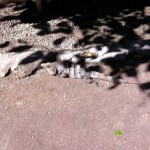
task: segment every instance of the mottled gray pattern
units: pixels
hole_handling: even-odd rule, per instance
[[[73,65],[69,68],[65,68],[62,64],[58,63],[45,63],[41,64],[41,68],[42,66],[50,75],[63,77],[67,77],[81,79],[93,79],[93,80],[95,79],[102,80],[110,82],[119,83],[136,84],[137,84],[136,82],[132,82],[121,79],[119,79],[116,77],[110,76],[100,72],[87,69],[82,67],[78,64],[71,64]]]

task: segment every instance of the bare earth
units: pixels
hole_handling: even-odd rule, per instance
[[[109,89],[110,83],[101,80],[99,88],[92,84],[87,84],[84,80],[70,79],[64,79],[57,77],[51,77],[45,70],[41,70],[32,76],[20,79],[15,79],[13,74],[11,74],[5,78],[0,78],[0,150],[150,150],[150,88],[143,90],[137,85],[122,84],[113,89]],[[56,47],[56,49],[65,48],[72,48],[74,44],[80,36],[80,30],[77,35],[78,26],[75,26],[72,34],[67,35],[63,33],[47,34],[43,36],[39,36],[36,34],[38,30],[37,28],[33,28],[34,23],[22,23],[12,26],[12,24],[20,22],[20,19],[15,18],[10,21],[4,20],[0,22],[1,50],[2,52],[14,50],[21,45],[18,41],[20,38],[33,44],[38,45],[45,45],[53,49],[55,45],[52,45],[54,38],[66,36],[65,42]],[[137,67],[138,73],[136,77],[130,77],[124,74],[124,77],[132,81],[137,81],[141,83],[149,82],[150,76],[150,72],[146,71],[149,66],[149,62],[145,62]],[[9,14],[17,16],[18,11],[15,11],[11,14],[14,5],[9,5],[9,7],[1,8],[0,11],[0,18],[3,18],[4,16]],[[51,19],[48,23],[52,28],[52,24],[62,19]],[[119,137],[114,134],[116,130],[123,131]]]

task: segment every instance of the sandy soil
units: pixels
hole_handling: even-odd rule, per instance
[[[69,79],[65,79],[49,76],[46,71],[41,70],[32,76],[20,79],[15,79],[13,74],[11,74],[5,78],[0,79],[0,149],[5,150],[88,150],[150,150],[150,144],[150,90],[149,81],[150,77],[149,60],[133,65],[125,66],[124,70],[131,71],[129,70],[137,71],[134,75],[130,75],[130,73],[122,72],[124,77],[132,81],[137,81],[142,84],[133,85],[125,84],[120,85],[113,89],[110,89],[111,84],[101,80],[99,88],[92,84],[88,84],[83,80]],[[29,20],[25,22],[19,14],[25,9],[20,3],[17,7],[13,4],[10,4],[5,7],[0,7],[0,31],[1,41],[0,48],[2,52],[9,51],[24,51],[34,47],[31,45],[44,45],[52,49],[60,50],[65,48],[72,49],[79,39],[83,38],[82,31],[87,29],[80,30],[79,26],[70,21],[68,23],[67,18],[53,18],[46,22],[29,22]],[[61,32],[57,32],[60,21],[64,23],[66,27],[61,28]],[[117,129],[123,132],[119,137],[114,134]],[[143,38],[148,39],[149,34],[146,31]],[[67,34],[64,32],[69,31],[70,27],[73,28],[71,33]],[[20,39],[29,43],[21,44]],[[48,34],[42,32],[47,32],[47,26],[49,26]],[[43,33],[42,37],[37,33]],[[89,29],[91,34],[93,30]],[[41,29],[38,25],[42,25]],[[94,41],[90,43],[89,44],[95,43]],[[61,44],[56,45],[57,42]],[[99,36],[97,34],[93,36]]]

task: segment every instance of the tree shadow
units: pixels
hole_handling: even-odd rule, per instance
[[[113,0],[97,0],[93,2],[92,0],[62,0],[53,0],[49,3],[42,2],[43,11],[41,16],[36,16],[36,9],[34,3],[18,3],[13,6],[13,11],[21,11],[16,15],[10,15],[0,18],[0,22],[11,20],[20,20],[20,24],[30,23],[34,28],[38,29],[37,36],[43,36],[51,34],[63,33],[62,37],[57,38],[53,43],[54,47],[60,45],[64,42],[68,35],[73,34],[74,26],[79,28],[79,29],[82,34],[75,42],[73,49],[89,45],[89,46],[94,44],[109,45],[116,43],[120,45],[120,48],[131,49],[128,44],[136,40],[140,40],[147,43],[142,46],[148,45],[150,50],[150,41],[144,39],[144,34],[150,34],[150,29],[149,25],[150,21],[150,13],[145,11],[145,8],[150,7],[150,3],[149,0],[138,1],[132,0],[115,1]],[[109,75],[119,75],[121,78],[123,73],[129,77],[133,77],[137,78],[138,74],[138,67],[142,64],[148,63],[147,71],[149,74],[150,68],[149,56],[138,53],[133,53],[127,55],[126,61],[117,62],[113,60],[109,60],[105,64],[111,67],[112,71]],[[150,89],[149,83],[145,83],[139,84],[139,88],[143,91]],[[19,48],[15,48],[10,51],[24,51],[31,47],[27,45]],[[50,25],[49,21],[57,20],[54,26]],[[4,47],[8,45],[8,43],[0,46]],[[0,9],[4,9],[1,5]],[[115,51],[112,47],[111,51]],[[46,58],[42,58],[44,62]],[[14,24],[14,26],[18,24]]]
[[[3,42],[5,43],[0,44],[0,48],[4,48],[8,46],[9,46],[10,42],[8,41]]]
[[[23,52],[33,47],[34,46],[26,45],[22,45],[24,46],[20,46],[12,48],[9,52]]]
[[[60,33],[71,34],[73,31],[73,26],[76,26],[79,27],[83,35],[84,36],[76,41],[75,46],[85,45],[93,43],[96,44],[102,43],[107,44],[116,40],[121,43],[127,40],[140,38],[134,30],[141,25],[145,24],[149,21],[150,17],[145,15],[144,8],[149,5],[149,0],[139,1],[141,2],[132,1],[126,0],[128,1],[115,2],[111,0],[104,0],[96,1],[96,3],[92,5],[92,0],[86,0],[88,1],[83,0],[79,1],[80,0],[71,0],[73,1],[65,0],[62,1],[58,0],[53,0],[49,3],[42,3],[43,9],[43,14],[37,17],[35,14],[35,4],[30,2],[26,3],[27,4],[17,3],[12,10],[16,11],[21,10],[23,11],[17,15],[12,15],[6,16],[0,19],[0,21],[19,19],[23,23],[35,23],[32,27],[39,29],[39,33],[38,31],[36,35],[43,36],[47,34]],[[68,19],[66,21],[58,22],[57,27],[58,28],[54,30],[47,21],[56,19],[60,19],[62,18]],[[72,21],[72,26],[68,23]],[[143,32],[148,32],[147,30]]]

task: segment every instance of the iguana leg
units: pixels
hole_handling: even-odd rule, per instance
[[[99,84],[95,79],[91,78],[89,73],[87,72],[88,73],[84,76],[84,80],[89,84],[93,84],[93,83],[98,87],[100,87]]]
[[[86,79],[86,82],[89,84],[95,84],[97,86],[95,87],[100,87],[98,82],[94,79]]]

